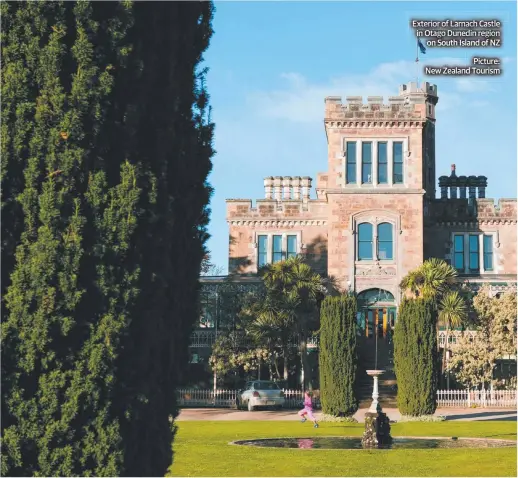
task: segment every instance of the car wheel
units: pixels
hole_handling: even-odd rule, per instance
[[[252,412],[253,411],[255,410],[255,407],[253,406],[252,405],[249,399],[248,401],[248,411]]]

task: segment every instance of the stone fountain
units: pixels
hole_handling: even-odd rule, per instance
[[[373,377],[374,383],[372,396],[373,400],[369,410],[365,415],[365,430],[362,439],[362,447],[369,448],[380,447],[384,445],[388,445],[392,443],[392,438],[390,434],[390,424],[389,419],[386,414],[382,412],[381,406],[378,400],[379,396],[378,382],[379,378],[384,372],[384,370],[366,370],[367,374]]]
[[[392,438],[390,434],[390,426],[389,419],[386,414],[382,412],[381,406],[378,400],[379,396],[378,383],[379,376],[383,374],[385,370],[366,370],[367,374],[373,377],[374,383],[372,396],[373,400],[369,410],[365,415],[365,430],[362,439],[362,447],[369,448],[379,447],[384,445],[388,445],[392,443]]]

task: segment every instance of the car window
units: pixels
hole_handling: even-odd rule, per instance
[[[260,382],[256,382],[256,389],[259,390],[279,390],[279,387],[276,382],[262,381]]]

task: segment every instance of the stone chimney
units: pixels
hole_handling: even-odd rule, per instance
[[[461,198],[459,199],[466,199],[466,190],[467,182],[468,180],[466,176],[460,176],[458,179],[460,193],[459,197]]]
[[[278,176],[277,175],[274,179],[274,196],[275,200],[280,201],[282,200],[282,186],[281,188],[282,181],[282,177]]]
[[[282,181],[283,193],[283,199],[286,200],[290,200],[291,198],[291,184],[292,178],[290,177],[283,177]]]
[[[309,177],[303,177],[301,178],[302,186],[302,195],[303,201],[307,201],[309,200],[311,187],[312,179]]]
[[[486,189],[487,185],[487,177],[483,176],[478,176],[477,181],[478,179],[478,198],[485,198]]]
[[[476,193],[477,177],[475,176],[469,176],[468,181],[469,199],[476,199]]]
[[[440,177],[439,178],[439,185],[441,193],[441,199],[447,199],[448,197],[448,177],[446,176],[442,176]]]
[[[293,199],[296,200],[300,200],[301,198],[301,178],[297,176],[292,178],[293,195]]]
[[[450,186],[450,199],[456,199],[457,197],[457,190],[456,177],[457,179],[456,172],[456,168],[455,163],[451,165]]]
[[[272,177],[266,177],[264,179],[265,199],[273,199],[273,184],[274,178]]]

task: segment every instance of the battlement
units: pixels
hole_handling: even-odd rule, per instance
[[[456,199],[440,200],[436,199],[430,203],[430,219],[440,222],[501,222],[516,223],[517,219],[517,199],[501,199],[495,204],[494,200],[490,198],[485,198],[477,199],[473,198],[467,199],[460,199]]]
[[[404,85],[400,85],[399,90],[399,95],[402,96],[409,94],[417,94],[422,95],[423,93],[429,96],[433,96],[437,97],[437,86],[429,83],[430,82],[423,82],[420,86],[415,82],[410,82]]]
[[[326,220],[327,216],[327,202],[320,200],[310,200],[306,202],[299,200],[291,200],[289,199],[278,201],[274,199],[258,199],[254,208],[252,199],[227,199],[227,220],[231,221],[282,220],[280,221],[301,220]]]
[[[345,105],[342,101],[342,97],[336,96],[330,96],[325,98],[325,102],[326,118],[333,119],[348,119],[353,118],[376,119],[424,119],[430,115],[426,108],[426,103],[436,104],[438,100],[437,93],[437,86],[426,82],[422,83],[419,88],[416,82],[411,82],[406,85],[401,85],[399,89],[399,96],[389,96],[386,103],[382,96],[369,96],[365,104],[362,96],[347,96]]]

